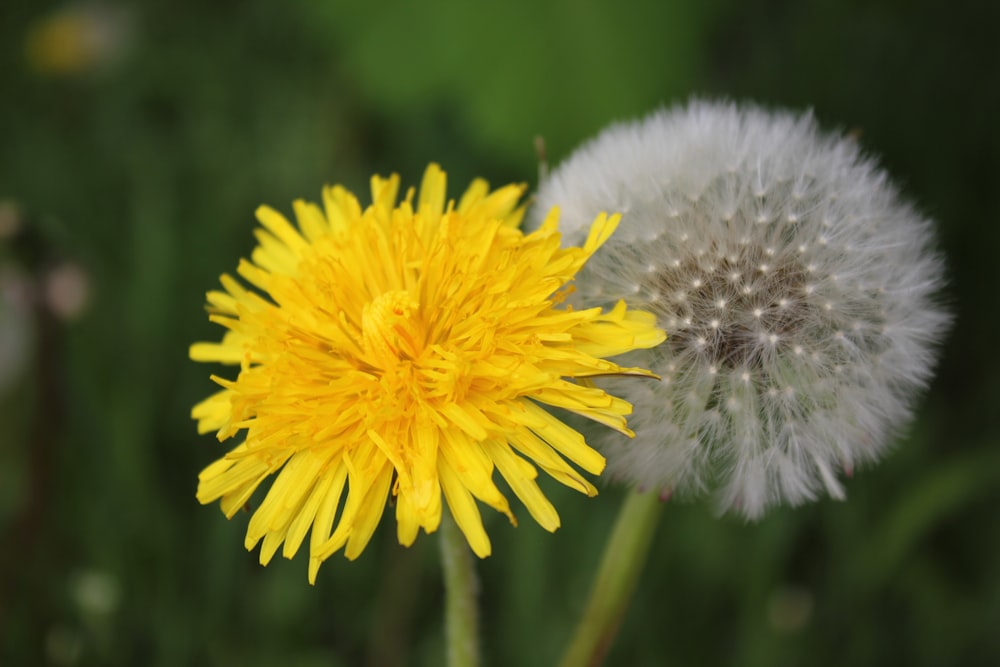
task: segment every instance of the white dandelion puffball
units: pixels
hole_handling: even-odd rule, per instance
[[[909,416],[914,397],[930,377],[938,343],[951,319],[934,298],[943,281],[943,259],[934,251],[932,224],[902,199],[886,174],[861,152],[853,139],[821,133],[811,115],[771,112],[752,106],[697,101],[610,128],[577,150],[541,184],[530,225],[556,204],[561,209],[560,226],[567,244],[580,244],[599,211],[622,212],[621,226],[576,278],[576,307],[608,306],[623,298],[629,306],[654,312],[669,338],[657,348],[631,353],[622,363],[650,368],[660,381],[610,380],[614,392],[633,403],[635,439],[597,437],[611,476],[637,486],[690,495],[713,491],[721,508],[758,519],[770,505],[803,503],[824,490],[837,499],[844,495],[838,476],[880,456]]]

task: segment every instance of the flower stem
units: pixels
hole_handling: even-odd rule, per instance
[[[596,667],[602,663],[612,645],[628,603],[635,589],[649,550],[663,503],[658,494],[632,491],[628,495],[616,520],[606,545],[585,612],[563,657],[560,667]]]
[[[446,602],[445,614],[447,663],[448,667],[477,667],[479,663],[478,612],[477,606],[478,584],[474,568],[473,555],[462,532],[448,512],[443,512],[441,520],[441,550]]]

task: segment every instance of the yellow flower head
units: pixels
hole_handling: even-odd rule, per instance
[[[507,186],[490,193],[486,182],[476,179],[457,203],[446,201],[445,173],[434,163],[427,168],[416,203],[412,188],[397,206],[398,176],[371,179],[372,204],[364,210],[353,195],[339,186],[323,189],[323,208],[296,200],[297,229],[272,208],[257,209],[259,244],[237,273],[257,290],[248,290],[228,274],[220,278],[224,290],[207,293],[211,320],[228,329],[220,343],[195,343],[190,350],[192,360],[240,365],[235,381],[212,376],[223,389],[192,409],[200,432],[216,431],[220,441],[246,430],[245,440],[201,473],[197,495],[202,504],[220,500],[229,518],[245,505],[264,479],[278,475],[250,520],[245,543],[250,550],[263,538],[260,559],[266,565],[283,542],[283,555],[293,557],[311,527],[309,578],[313,583],[320,563],[343,547],[349,560],[362,553],[382,515],[390,492],[394,498],[399,542],[410,546],[420,529],[433,533],[441,520],[442,496],[474,552],[482,558],[492,551],[475,499],[515,519],[504,495],[493,482],[494,467],[539,524],[551,532],[559,526],[558,514],[536,484],[537,466],[562,483],[592,496],[597,490],[566,459],[591,474],[601,473],[605,461],[580,435],[541,406],[567,409],[630,435],[624,419],[631,405],[592,386],[585,378],[613,374],[649,374],[602,358],[659,344],[665,337],[649,313],[627,310],[623,303],[611,310],[558,308],[567,283],[616,228],[619,216],[598,216],[583,248],[561,248],[555,209],[539,230],[526,236],[520,230],[522,186]]]

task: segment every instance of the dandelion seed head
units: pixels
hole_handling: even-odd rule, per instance
[[[580,148],[539,187],[537,212],[559,204],[567,241],[583,239],[588,220],[620,201],[628,207],[621,229],[658,230],[657,241],[638,245],[612,238],[577,277],[572,303],[590,308],[623,297],[630,306],[654,311],[670,337],[657,348],[630,353],[625,360],[671,378],[648,386],[608,379],[601,384],[633,401],[635,441],[598,437],[611,475],[646,488],[666,489],[689,495],[712,491],[721,508],[755,519],[777,503],[799,504],[825,492],[836,499],[844,496],[836,473],[879,458],[908,419],[916,396],[929,378],[950,317],[935,298],[943,282],[943,261],[934,249],[932,224],[903,200],[888,178],[854,141],[820,131],[811,116],[722,103],[695,101],[685,106],[662,110],[638,121],[614,125]],[[633,300],[630,281],[648,281],[661,298],[654,303]],[[638,278],[633,267],[660,266]]]

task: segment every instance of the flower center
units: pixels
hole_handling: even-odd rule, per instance
[[[401,361],[414,359],[418,356],[423,344],[422,327],[419,317],[419,304],[408,291],[395,290],[381,294],[364,307],[362,314],[362,346],[372,365],[383,370],[391,369]]]
[[[694,352],[714,365],[732,368],[761,367],[763,351],[780,345],[809,319],[815,307],[807,298],[809,279],[808,269],[795,257],[778,257],[773,250],[748,243],[731,252],[700,253],[676,260],[652,274],[647,288],[655,300],[651,305],[670,334],[666,343],[675,353]]]

